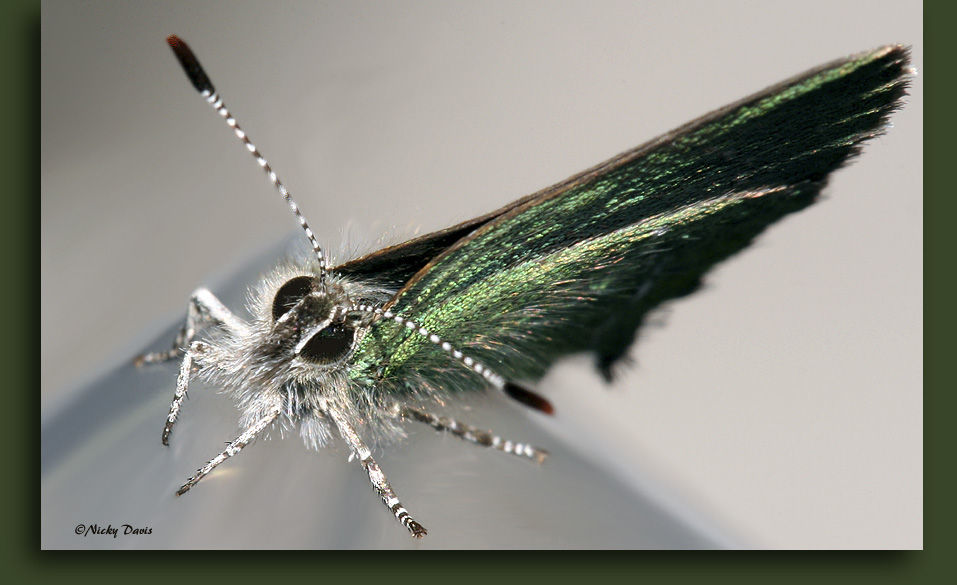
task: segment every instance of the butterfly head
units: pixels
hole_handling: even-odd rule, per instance
[[[309,365],[324,367],[336,367],[346,360],[353,352],[358,340],[360,329],[366,324],[364,316],[353,311],[351,298],[344,287],[335,283],[322,283],[319,277],[312,275],[299,275],[287,279],[274,293],[271,304],[271,319],[272,337],[288,350],[292,351],[292,357]]]

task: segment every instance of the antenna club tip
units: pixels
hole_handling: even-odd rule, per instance
[[[196,90],[201,93],[206,92],[213,93],[215,90],[210,80],[197,59],[187,44],[175,34],[170,34],[165,40],[174,53],[177,59]]]
[[[555,410],[552,404],[544,397],[532,391],[511,382],[506,382],[504,388],[506,395],[515,400],[529,407],[549,415],[553,415]]]

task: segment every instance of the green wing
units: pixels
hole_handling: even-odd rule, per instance
[[[813,202],[830,174],[858,152],[861,143],[879,133],[905,93],[908,53],[902,46],[889,46],[828,64],[712,113],[607,162],[486,216],[491,218],[425,263],[389,303],[390,310],[429,329],[510,380],[536,380],[557,357],[574,352],[592,352],[605,375],[626,351],[647,312],[664,301],[693,292],[710,266],[742,249],[770,223]],[[485,381],[455,362],[426,339],[390,321],[380,321],[363,340],[356,356],[354,376],[408,390],[423,384],[451,390],[481,388]]]

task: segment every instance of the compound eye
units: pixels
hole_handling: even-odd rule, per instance
[[[335,362],[340,360],[348,354],[352,347],[354,339],[355,329],[341,324],[336,324],[325,328],[313,335],[302,348],[299,355],[311,362],[319,364],[326,364]]]
[[[290,310],[297,304],[307,295],[317,289],[315,278],[308,276],[300,276],[291,279],[284,284],[277,292],[272,307],[272,315],[275,322],[277,320]]]

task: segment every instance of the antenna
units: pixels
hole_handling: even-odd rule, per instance
[[[319,279],[324,287],[327,269],[326,258],[313,232],[287,189],[270,165],[240,127],[228,110],[212,84],[208,76],[187,44],[176,35],[170,35],[166,39],[189,79],[196,89],[226,122],[263,169],[271,182],[282,196],[297,219],[310,242],[319,264]]]
[[[352,310],[379,318],[393,321],[425,338],[456,360],[483,378],[494,387],[513,399],[529,407],[549,415],[554,414],[554,408],[547,399],[531,391],[505,379],[489,367],[458,350],[438,335],[430,331],[426,328],[389,310],[362,304],[356,304],[351,307]]]

